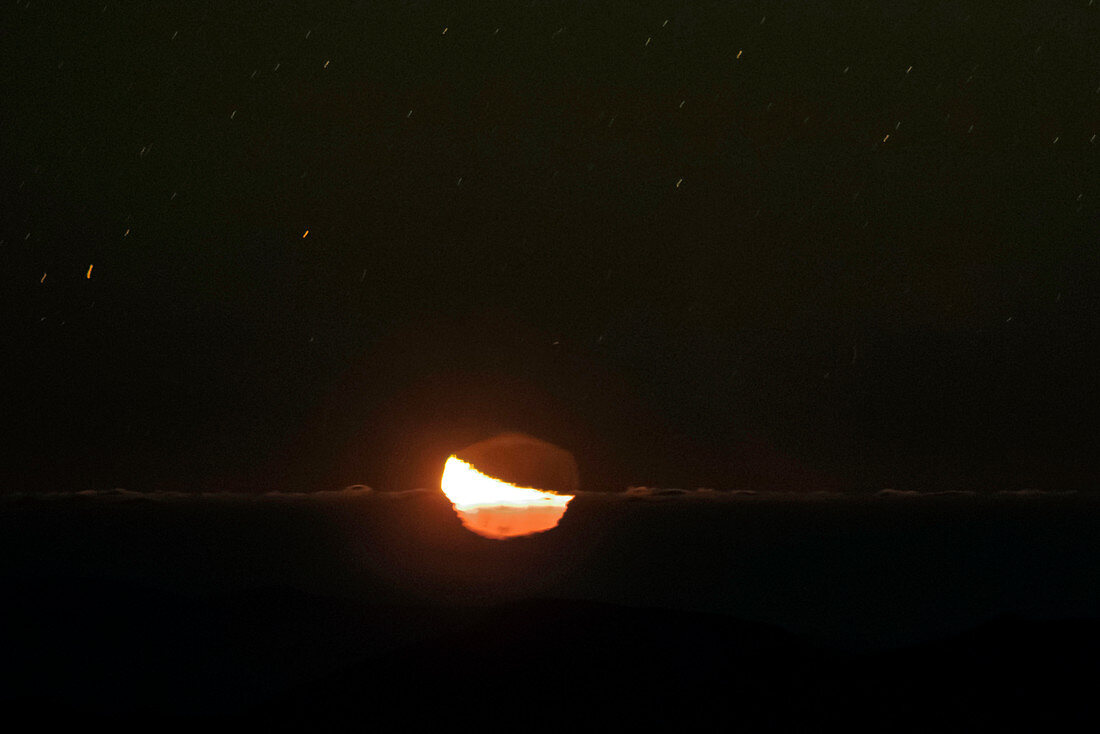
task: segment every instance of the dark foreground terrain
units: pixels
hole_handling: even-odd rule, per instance
[[[668,726],[726,724],[746,731],[830,726],[877,731],[990,730],[1082,727],[1099,713],[1094,693],[1100,674],[1100,620],[1036,621],[1005,617],[952,637],[916,646],[860,652],[815,644],[776,627],[710,614],[564,600],[529,600],[483,608],[377,607],[281,589],[257,589],[232,595],[189,597],[128,584],[86,580],[8,581],[3,626],[3,702],[6,712],[84,725],[105,719],[138,731],[152,727],[328,725],[375,727],[384,722],[519,729],[549,725]]]
[[[1090,494],[918,494],[890,491],[871,496],[654,490],[578,495],[555,530],[503,542],[469,533],[439,491],[388,493],[354,487],[318,494],[176,495],[113,492],[14,497],[0,503],[0,700],[4,713],[84,728],[104,718],[132,730],[341,727],[392,729],[436,725],[510,729],[599,725],[607,729],[728,726],[743,731],[1006,731],[1072,731],[1095,719],[1100,667],[1100,560],[1095,539],[1100,498]]]

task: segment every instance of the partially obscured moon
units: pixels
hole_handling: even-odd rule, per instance
[[[504,434],[470,446],[447,458],[440,487],[450,501],[464,526],[483,537],[505,539],[547,531],[557,526],[578,486],[576,463],[569,451],[524,434]]]

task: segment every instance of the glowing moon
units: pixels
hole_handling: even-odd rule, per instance
[[[484,474],[455,456],[451,456],[446,462],[441,483],[442,491],[450,501],[464,526],[482,536],[495,539],[506,539],[545,531],[556,527],[573,495],[561,495],[529,487],[522,487],[499,480]]]

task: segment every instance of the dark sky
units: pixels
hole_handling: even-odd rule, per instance
[[[1091,489],[1097,476],[1098,240],[1100,65],[1098,8],[1087,2],[350,2],[32,3],[8,3],[0,13],[0,318],[6,457],[0,461],[1,489],[317,489],[359,482],[397,490],[433,482],[441,455],[499,430],[525,430],[574,450],[587,489],[647,485],[799,489]]]

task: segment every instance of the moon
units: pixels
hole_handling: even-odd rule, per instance
[[[544,532],[555,528],[565,513],[577,487],[576,463],[570,453],[552,444],[521,434],[504,434],[469,446],[446,460],[440,486],[465,528],[484,537],[500,540]]]

